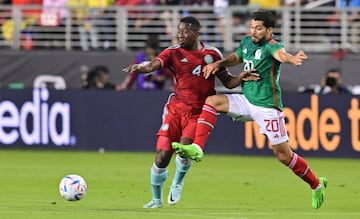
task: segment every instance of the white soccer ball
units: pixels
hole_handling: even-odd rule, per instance
[[[81,176],[74,174],[70,174],[63,177],[60,183],[59,188],[60,195],[66,200],[71,201],[77,201],[81,199],[86,195],[87,191],[87,185],[85,181]]]

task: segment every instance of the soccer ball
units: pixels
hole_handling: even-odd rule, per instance
[[[60,183],[59,188],[60,195],[66,200],[71,201],[77,201],[81,199],[86,195],[87,191],[87,186],[85,181],[81,176],[74,174],[70,174],[63,177]]]

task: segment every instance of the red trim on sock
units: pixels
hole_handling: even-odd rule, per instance
[[[305,160],[300,156],[295,153],[294,152],[292,158],[288,166],[291,170],[292,169],[293,172],[303,180],[309,184],[312,189],[315,189],[319,184],[319,180],[318,178],[312,171]]]

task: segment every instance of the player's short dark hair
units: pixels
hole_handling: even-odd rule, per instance
[[[259,9],[261,10],[257,10],[252,13],[251,18],[252,20],[256,20],[263,21],[265,27],[267,28],[272,27],[274,28],[275,26],[275,20],[276,20],[273,12],[269,10]]]
[[[186,16],[188,17],[183,17],[180,21],[180,22],[187,23],[191,24],[191,29],[196,30],[194,31],[199,31],[201,27],[201,25],[198,19],[192,16]]]

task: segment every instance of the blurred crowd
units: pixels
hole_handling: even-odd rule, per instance
[[[19,6],[33,5],[39,8],[27,9],[23,11],[24,19],[21,23],[20,28],[22,31],[22,49],[27,50],[31,49],[36,46],[31,35],[36,33],[32,27],[42,27],[41,33],[46,33],[46,27],[58,27],[65,26],[66,18],[72,16],[72,25],[79,35],[79,48],[85,51],[92,50],[115,48],[116,44],[114,41],[115,29],[114,11],[109,11],[109,6],[144,6],[148,9],[145,11],[130,11],[127,15],[127,20],[135,20],[131,27],[137,30],[133,35],[147,33],[146,28],[151,28],[154,32],[161,20],[160,33],[168,36],[168,38],[174,38],[176,33],[176,29],[173,22],[181,16],[189,15],[187,9],[181,10],[181,14],[175,15],[168,11],[164,11],[159,15],[159,11],[151,10],[157,6],[177,6],[182,5],[200,9],[203,6],[213,6],[213,11],[211,12],[217,20],[215,41],[220,42],[224,42],[226,37],[226,31],[225,27],[231,22],[232,25],[233,38],[237,41],[242,36],[247,33],[248,27],[249,13],[246,9],[233,12],[231,21],[228,20],[225,16],[226,11],[229,6],[251,6],[263,8],[278,8],[282,6],[292,7],[295,6],[302,6],[319,2],[319,0],[274,0],[270,1],[266,0],[0,0],[0,4],[6,5]],[[0,16],[0,24],[2,28],[2,36],[11,46],[13,39],[13,20]],[[347,1],[337,0],[323,2],[321,6],[348,7],[353,7],[360,6],[359,0],[351,0]],[[335,9],[333,14],[329,14],[328,23],[334,31],[333,36],[333,41],[335,45],[337,43],[336,32],[339,28],[339,18],[341,15]],[[208,24],[204,21],[202,40],[207,41],[208,36],[207,33],[208,28],[214,28],[212,24]],[[43,42],[49,41],[50,45],[54,40],[50,33],[46,39],[39,39]],[[192,10],[191,13],[196,13],[200,18],[205,15],[203,10],[195,11]],[[359,14],[354,14],[349,17],[349,22],[357,18]],[[221,49],[223,45],[214,45]],[[0,9],[0,13],[5,13],[5,11]]]
[[[21,37],[22,41],[21,46],[23,50],[31,50],[34,46],[32,39],[32,28],[34,24],[45,27],[64,26],[68,16],[74,17],[77,21],[76,29],[80,37],[78,48],[84,51],[104,49],[111,49],[114,44],[113,39],[107,39],[106,27],[111,23],[113,18],[105,15],[110,6],[144,6],[151,8],[158,6],[172,6],[176,5],[193,6],[213,6],[213,12],[217,20],[217,37],[220,42],[225,42],[225,24],[229,22],[224,15],[228,6],[241,6],[256,5],[262,8],[277,8],[281,6],[291,7],[311,5],[316,6],[319,0],[275,0],[271,1],[265,0],[0,0],[0,5],[18,6],[25,5],[36,5],[41,7],[23,11],[25,18],[19,28],[23,30]],[[155,72],[145,75],[128,74],[123,81],[118,83],[111,83],[109,69],[101,64],[90,68],[83,66],[81,77],[83,89],[102,89],[125,90],[135,89],[148,90],[159,90],[171,88],[172,84],[172,76],[167,72]],[[135,19],[133,28],[139,30],[138,35],[145,35],[145,31],[140,29],[148,27],[153,28],[154,26],[149,25],[152,21],[160,19],[164,24],[160,28],[166,36],[176,42],[173,19],[179,19],[181,15],[173,16],[170,11],[164,11],[161,15],[148,11],[130,11],[128,19]],[[360,7],[360,0],[336,0],[327,2],[321,6],[332,6],[336,9],[327,15],[327,23],[330,28],[329,36],[335,49],[332,55],[339,56],[346,54],[339,40],[338,31],[341,27],[339,21],[342,15],[337,8]],[[330,69],[318,85],[299,88],[299,92],[308,92],[320,94],[337,93],[351,93],[351,89],[341,83],[341,69]],[[156,56],[160,50],[170,45],[160,46],[159,35],[149,36],[147,40],[140,41],[143,46],[134,59],[134,64],[150,60]],[[248,32],[249,10],[240,10],[232,14],[232,27],[233,37],[236,42],[240,40],[242,36]],[[13,40],[13,21],[4,19],[0,17],[0,21],[3,38],[11,44]],[[348,17],[349,25],[359,23],[359,14],[354,10]],[[202,37],[202,41],[207,41],[206,32]],[[181,14],[186,16],[188,12],[184,9]],[[206,21],[203,28],[205,33],[207,26]],[[197,16],[203,16],[200,9]],[[349,31],[357,29],[349,26]],[[139,13],[147,15],[138,17]],[[0,9],[0,13],[4,13],[4,10]],[[41,41],[46,42],[48,38]],[[352,34],[353,37],[359,34]],[[221,49],[221,46],[215,45]]]

